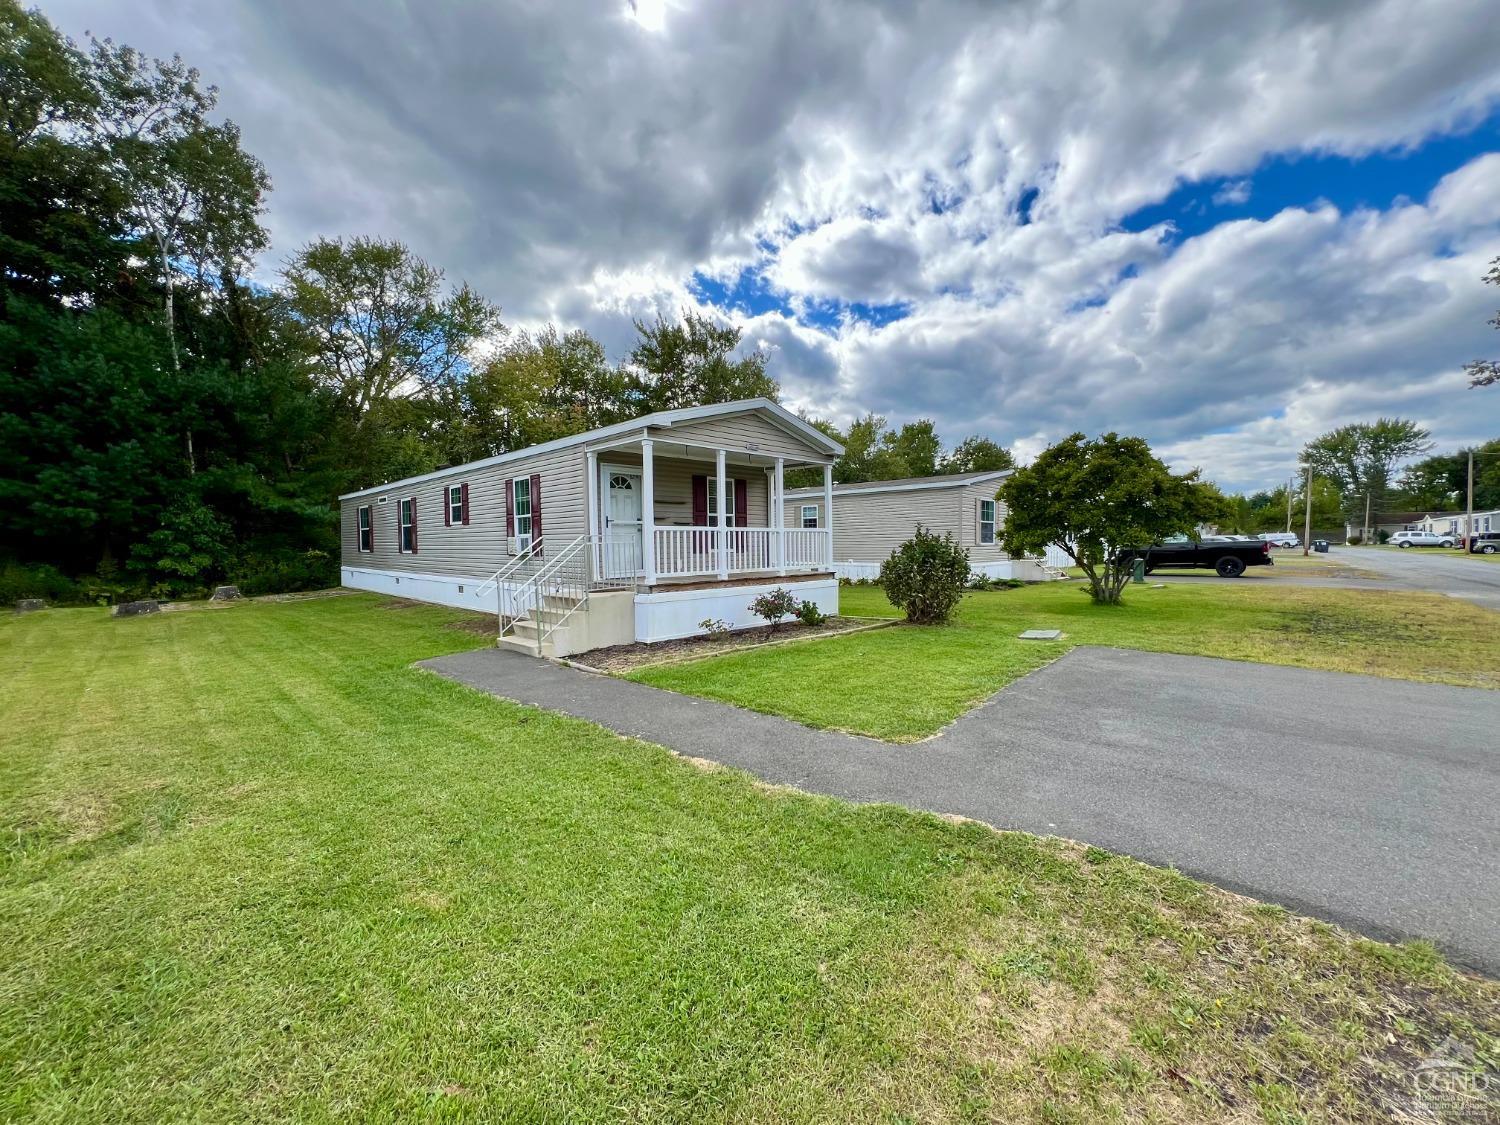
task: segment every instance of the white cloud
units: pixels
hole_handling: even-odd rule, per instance
[[[1433,0],[1416,20],[1406,0],[1234,5],[1015,2],[697,4],[655,1],[395,5],[279,0],[137,0],[42,0],[67,33],[91,29],[200,67],[273,175],[271,267],[313,235],[364,233],[396,238],[493,296],[522,327],[550,317],[594,330],[617,355],[630,341],[630,320],[696,303],[689,284],[695,269],[727,280],[756,265],[797,311],[830,302],[903,303],[911,315],[882,329],[852,320],[824,333],[779,311],[740,320],[769,349],[792,402],[845,418],[870,408],[898,419],[929,413],[953,439],[978,430],[1031,451],[1074,428],[1139,431],[1177,458],[1214,457],[1209,473],[1232,485],[1274,479],[1301,438],[1369,409],[1402,409],[1431,422],[1445,443],[1493,434],[1497,412],[1452,379],[1459,364],[1493,348],[1493,294],[1477,282],[1497,240],[1494,163],[1480,160],[1449,177],[1427,200],[1376,214],[1313,207],[1224,224],[1174,248],[1161,231],[1122,232],[1118,220],[1188,180],[1225,181],[1216,203],[1248,202],[1256,166],[1271,153],[1361,154],[1477,123],[1500,99],[1500,75],[1489,0]]]

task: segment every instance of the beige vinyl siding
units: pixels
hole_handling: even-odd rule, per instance
[[[969,550],[971,564],[1003,561],[1011,558],[1000,544],[1001,533],[1005,520],[1005,506],[1000,500],[995,499],[995,543],[988,545],[979,543],[979,501],[993,499],[1001,481],[990,480],[964,486],[955,490],[962,493],[960,543]]]
[[[657,526],[692,526],[692,501],[691,478],[697,473],[711,478],[716,472],[715,461],[690,461],[664,457],[658,454],[653,457],[654,477],[654,518]],[[768,527],[768,480],[762,467],[726,466],[726,478],[732,480],[738,478],[747,481],[747,501],[749,520],[740,526]],[[610,451],[598,454],[600,464],[625,466],[640,469],[641,458],[638,452]],[[601,507],[605,504],[601,489]]]
[[[796,436],[758,414],[745,414],[702,420],[651,431],[653,437],[665,443],[676,441],[703,444],[734,450],[745,450],[752,447],[754,452],[793,459],[823,460],[824,455],[800,436]]]
[[[564,544],[587,532],[584,457],[581,445],[478,470],[460,467],[441,477],[341,501],[341,553],[343,566],[427,574],[486,577],[506,563],[504,480],[538,473],[541,478],[542,535],[549,544]],[[465,483],[469,485],[470,524],[444,526],[446,487]],[[416,497],[417,554],[399,552],[399,500],[406,497]],[[357,508],[366,503],[371,507],[375,540],[373,553],[358,551]]]
[[[950,533],[959,538],[961,534],[960,487],[873,493],[834,492],[834,557],[836,561],[881,562],[913,534],[918,523],[939,534]],[[787,498],[787,527],[800,527],[801,505],[814,503],[819,511],[819,527],[827,527],[823,511],[823,493],[818,491],[808,496]]]

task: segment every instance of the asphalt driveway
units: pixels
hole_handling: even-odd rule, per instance
[[[880,801],[975,818],[999,827],[1071,837],[1191,874],[1383,938],[1429,937],[1457,962],[1500,976],[1500,721],[1500,692],[1136,651],[1081,648],[1010,686],[927,742],[906,746],[804,727],[793,722],[487,648],[424,662],[433,671],[498,696],[592,720],[618,732],[745,770],[765,780],[859,801]]]

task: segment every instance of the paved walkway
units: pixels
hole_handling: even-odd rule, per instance
[[[487,648],[424,662],[441,675],[508,699],[588,719],[620,733],[746,770],[765,780],[863,802],[885,802],[971,817],[999,827],[1066,836],[1157,863],[1384,938],[1429,937],[1457,961],[1500,976],[1500,692],[1136,651],[1081,648],[1005,689],[927,742],[907,746],[808,728],[790,721]]]

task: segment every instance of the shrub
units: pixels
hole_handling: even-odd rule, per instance
[[[1382,529],[1377,531],[1377,537],[1380,544],[1385,544],[1390,540],[1392,533]]]
[[[749,606],[750,611],[768,622],[769,631],[773,632],[782,618],[797,614],[799,610],[799,603],[793,594],[784,588],[779,587],[754,599]]]
[[[304,551],[280,551],[261,554],[247,554],[234,561],[228,568],[227,580],[238,587],[246,597],[334,587],[339,584],[338,561],[327,552],[315,549]]]
[[[52,603],[63,604],[87,601],[83,588],[56,568],[46,564],[29,565],[11,562],[0,568],[0,606],[10,605],[22,599],[40,598]]]
[[[797,615],[804,625],[811,626],[817,626],[826,622],[828,616],[822,612],[817,603],[811,600],[803,600],[798,607]]]
[[[1355,534],[1357,535],[1352,535],[1347,538],[1347,545],[1360,545],[1363,541],[1362,536]]]
[[[909,622],[920,624],[939,624],[947,621],[960,599],[970,572],[967,552],[948,533],[940,537],[925,529],[919,524],[913,537],[901,545],[881,566],[880,581],[891,604],[903,610]]]
[[[698,627],[703,630],[710,639],[719,639],[727,636],[730,631],[729,623],[721,619],[707,618],[698,622]]]

